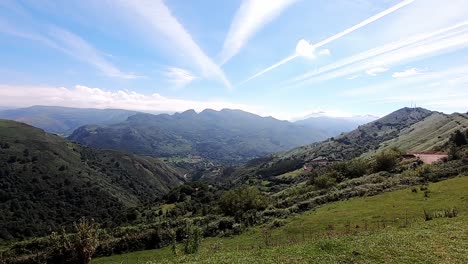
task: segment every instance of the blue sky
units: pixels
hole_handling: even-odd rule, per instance
[[[34,105],[55,105],[77,107],[120,108],[147,111],[172,111],[236,108],[266,116],[271,115],[280,119],[293,119],[317,113],[333,116],[368,114],[381,116],[399,108],[413,104],[447,113],[468,111],[468,0],[442,0],[323,0],[319,1],[299,0],[232,0],[222,1],[206,0],[188,1],[184,0],[48,1],[25,0],[21,1],[1,0],[0,7],[0,107],[22,107]]]

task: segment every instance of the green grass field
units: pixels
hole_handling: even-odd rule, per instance
[[[356,198],[328,204],[309,212],[289,217],[284,226],[269,230],[266,226],[252,228],[241,235],[228,238],[208,238],[202,241],[202,250],[195,255],[185,256],[181,253],[177,256],[173,255],[169,248],[137,252],[96,259],[93,264],[114,263],[321,263],[468,263],[468,177],[460,177],[429,185],[429,198],[425,196],[418,186],[416,193],[411,188],[382,194],[377,196]],[[423,219],[423,210],[438,211],[455,207],[459,209],[459,215],[454,218],[439,218],[429,221]]]

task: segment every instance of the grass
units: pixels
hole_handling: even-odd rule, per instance
[[[321,263],[468,263],[468,177],[460,177],[429,185],[430,195],[424,198],[424,191],[413,192],[410,188],[370,197],[355,198],[325,205],[313,211],[289,217],[285,226],[268,231],[268,236],[265,235],[266,226],[252,228],[241,235],[228,238],[208,238],[203,241],[201,253],[189,256],[173,256],[169,248],[137,252],[96,259],[93,264],[116,263],[310,263],[316,262]],[[424,222],[423,210],[440,210],[457,207],[461,214],[454,218],[440,218]]]

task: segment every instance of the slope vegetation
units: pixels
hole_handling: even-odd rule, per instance
[[[266,225],[252,229],[243,234],[229,238],[209,238],[203,241],[201,252],[195,255],[174,256],[169,248],[131,253],[96,259],[94,264],[118,263],[138,260],[147,263],[324,263],[467,263],[468,235],[466,231],[468,227],[468,177],[465,176],[427,185],[431,195],[427,198],[419,188],[405,189],[370,197],[363,197],[327,204],[313,211],[288,218],[281,227],[273,227]],[[440,212],[448,208],[458,208],[459,214],[453,218],[436,218],[430,221],[424,221],[424,210],[431,212]]]
[[[450,136],[452,134],[457,130],[464,131],[468,126],[468,115],[456,113],[449,115],[441,113],[435,112],[419,122],[412,125],[400,131],[397,137],[382,143],[380,150],[396,147],[406,151],[417,152],[435,150],[439,149],[446,143]]]
[[[0,120],[0,212],[0,239],[7,240],[45,234],[61,225],[67,226],[82,216],[91,217],[109,225],[115,225],[127,221],[127,213],[129,208],[152,201],[182,183],[182,179],[176,171],[157,159],[126,154],[114,151],[103,151],[80,146],[58,136],[46,133],[42,130],[15,121]]]

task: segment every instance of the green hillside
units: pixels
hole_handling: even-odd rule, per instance
[[[196,255],[183,255],[175,257],[168,248],[132,253],[101,258],[94,260],[94,264],[115,263],[133,263],[137,261],[148,263],[317,263],[466,263],[468,259],[468,177],[464,176],[428,185],[429,197],[425,197],[424,191],[420,191],[420,187],[400,190],[370,197],[355,198],[325,205],[307,213],[293,216],[283,221],[282,226],[272,228],[268,225],[253,228],[241,235],[228,238],[208,238],[202,241],[202,250]],[[436,218],[430,221],[424,221],[424,210],[431,212],[439,212],[450,208],[457,208],[460,214],[453,218]]]
[[[65,139],[30,126],[12,121],[0,120],[0,211],[0,240],[8,240],[46,234],[62,226],[67,226],[83,216],[92,217],[101,222],[111,226],[127,222],[127,213],[130,208],[152,201],[168,192],[172,187],[180,185],[183,181],[178,172],[157,159],[126,154],[114,151],[95,150],[72,143]]]

